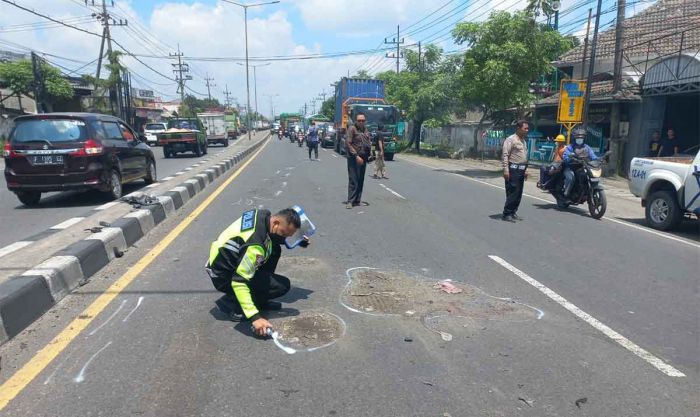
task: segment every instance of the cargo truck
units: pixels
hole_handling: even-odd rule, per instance
[[[348,127],[354,123],[355,118],[358,113],[364,113],[366,118],[366,126],[372,133],[376,133],[379,125],[383,125],[384,153],[385,160],[393,160],[396,151],[398,139],[398,132],[397,128],[400,117],[399,109],[385,101],[385,91],[384,82],[380,80],[364,79],[353,79],[344,77],[336,84],[335,99],[334,129],[335,133],[335,151],[341,154],[346,154],[345,143],[345,135]]]
[[[225,115],[224,113],[216,112],[208,112],[206,113],[198,113],[197,116],[205,127],[207,144],[221,144],[226,148],[229,144],[229,140],[227,135]]]

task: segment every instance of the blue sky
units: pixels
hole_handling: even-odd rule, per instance
[[[374,73],[394,68],[395,62],[384,57],[384,52],[375,50],[386,36],[392,36],[398,24],[407,29],[406,44],[436,40],[446,51],[455,49],[448,32],[459,20],[483,20],[495,9],[512,11],[525,7],[526,0],[284,0],[280,3],[249,9],[249,38],[250,56],[257,57],[300,55],[345,51],[372,50],[372,54],[347,56],[318,60],[273,61],[267,66],[256,69],[259,111],[268,114],[272,111],[295,111],[321,93],[331,93],[330,83],[361,68]],[[126,56],[123,61],[133,74],[134,83],[138,88],[152,89],[166,101],[177,97],[171,59],[167,56],[179,46],[192,70],[193,80],[188,82],[189,93],[206,94],[205,77],[215,78],[211,86],[212,96],[224,101],[223,91],[227,86],[239,104],[245,104],[245,72],[243,67],[232,61],[218,62],[196,60],[195,57],[244,57],[243,14],[240,7],[217,0],[115,0],[116,6],[108,8],[115,18],[129,19],[129,26],[112,28],[112,37],[130,52],[140,56],[140,61]],[[35,24],[46,20],[0,2],[0,49],[22,52],[34,50],[54,55],[51,59],[67,73],[95,73],[100,38],[57,25],[53,27],[33,26],[18,31],[15,25],[27,23]],[[89,17],[96,9],[85,5],[83,0],[16,0],[19,4],[69,22],[79,22],[74,25],[97,34],[102,28]],[[595,0],[563,0],[560,26],[563,33],[583,34],[588,7],[594,7]],[[602,23],[610,23],[615,16],[613,0],[604,0]],[[645,0],[629,0],[628,16],[654,3]]]

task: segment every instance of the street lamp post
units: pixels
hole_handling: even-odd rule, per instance
[[[247,8],[252,7],[261,6],[271,4],[279,3],[279,0],[267,2],[252,4],[243,4],[239,3],[229,0],[222,0],[224,1],[238,6],[244,8],[245,51],[246,59],[246,76],[247,98],[247,115],[248,135],[248,139],[251,140],[250,121],[250,99],[249,76],[249,63],[248,44],[247,21]]]
[[[257,67],[260,67],[272,65],[269,63],[264,63],[266,64],[255,65],[251,65],[254,71],[254,94],[255,116],[255,122],[257,122],[258,115],[258,111],[257,90],[257,78],[256,71]],[[243,65],[244,64],[236,63],[239,65]]]
[[[273,100],[274,98],[279,96],[279,94],[265,94],[265,96],[269,98],[270,102],[271,114],[271,121],[274,122],[275,120],[275,115],[274,104]]]

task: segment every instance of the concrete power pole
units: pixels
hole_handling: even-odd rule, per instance
[[[210,87],[217,86],[214,84],[210,82],[214,81],[214,78],[210,78],[207,73],[205,80],[208,93],[208,100],[210,101],[212,100],[211,96],[211,92]]]
[[[186,75],[189,71],[189,65],[182,62],[182,57],[185,55],[180,51],[178,43],[178,49],[177,53],[168,54],[172,57],[177,57],[178,61],[177,64],[171,64],[176,77],[176,81],[178,84],[178,92],[181,97],[181,108],[184,108],[185,88],[185,82],[192,79],[191,75]]]
[[[386,44],[396,45],[396,52],[392,55],[387,53],[386,56],[388,58],[396,58],[396,72],[399,73],[400,69],[400,58],[404,56],[400,51],[400,45],[404,43],[404,39],[400,38],[400,26],[397,25],[397,37],[390,41],[389,42],[386,38],[384,42]]]
[[[232,102],[231,99],[231,93],[228,89],[227,84],[224,86],[226,87],[223,93],[225,97],[225,103],[226,107],[230,107]]]
[[[121,18],[118,22],[111,17],[107,10],[106,0],[102,0],[101,5],[102,9],[101,13],[94,14],[94,16],[103,26],[103,32],[98,61],[96,76],[97,80],[100,78],[105,40],[107,44],[107,56],[110,57],[113,51],[111,37],[110,26],[127,26],[129,21],[122,21]],[[122,86],[122,77],[118,68],[117,69],[116,79],[118,80],[116,93],[113,89],[110,89],[110,103],[111,101],[112,94],[114,92],[117,100],[118,114],[124,119],[124,108]],[[92,5],[96,6],[95,1],[92,0]],[[84,4],[88,5],[88,1],[86,0]]]
[[[615,35],[615,43],[613,94],[613,102],[610,117],[611,122],[610,147],[611,154],[609,160],[609,171],[615,173],[620,173],[621,163],[620,164],[623,151],[623,143],[625,138],[621,137],[620,132],[621,111],[620,104],[616,99],[622,88],[622,69],[623,53],[624,27],[626,0],[617,0],[617,13]]]

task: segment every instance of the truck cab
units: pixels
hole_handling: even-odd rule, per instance
[[[641,198],[641,203],[645,210],[646,223],[653,228],[661,230],[670,230],[676,227],[682,220],[684,216],[695,216],[700,218],[700,153],[695,148],[695,157],[691,154],[658,158],[633,158],[630,164],[630,175],[629,190],[636,196]]]

